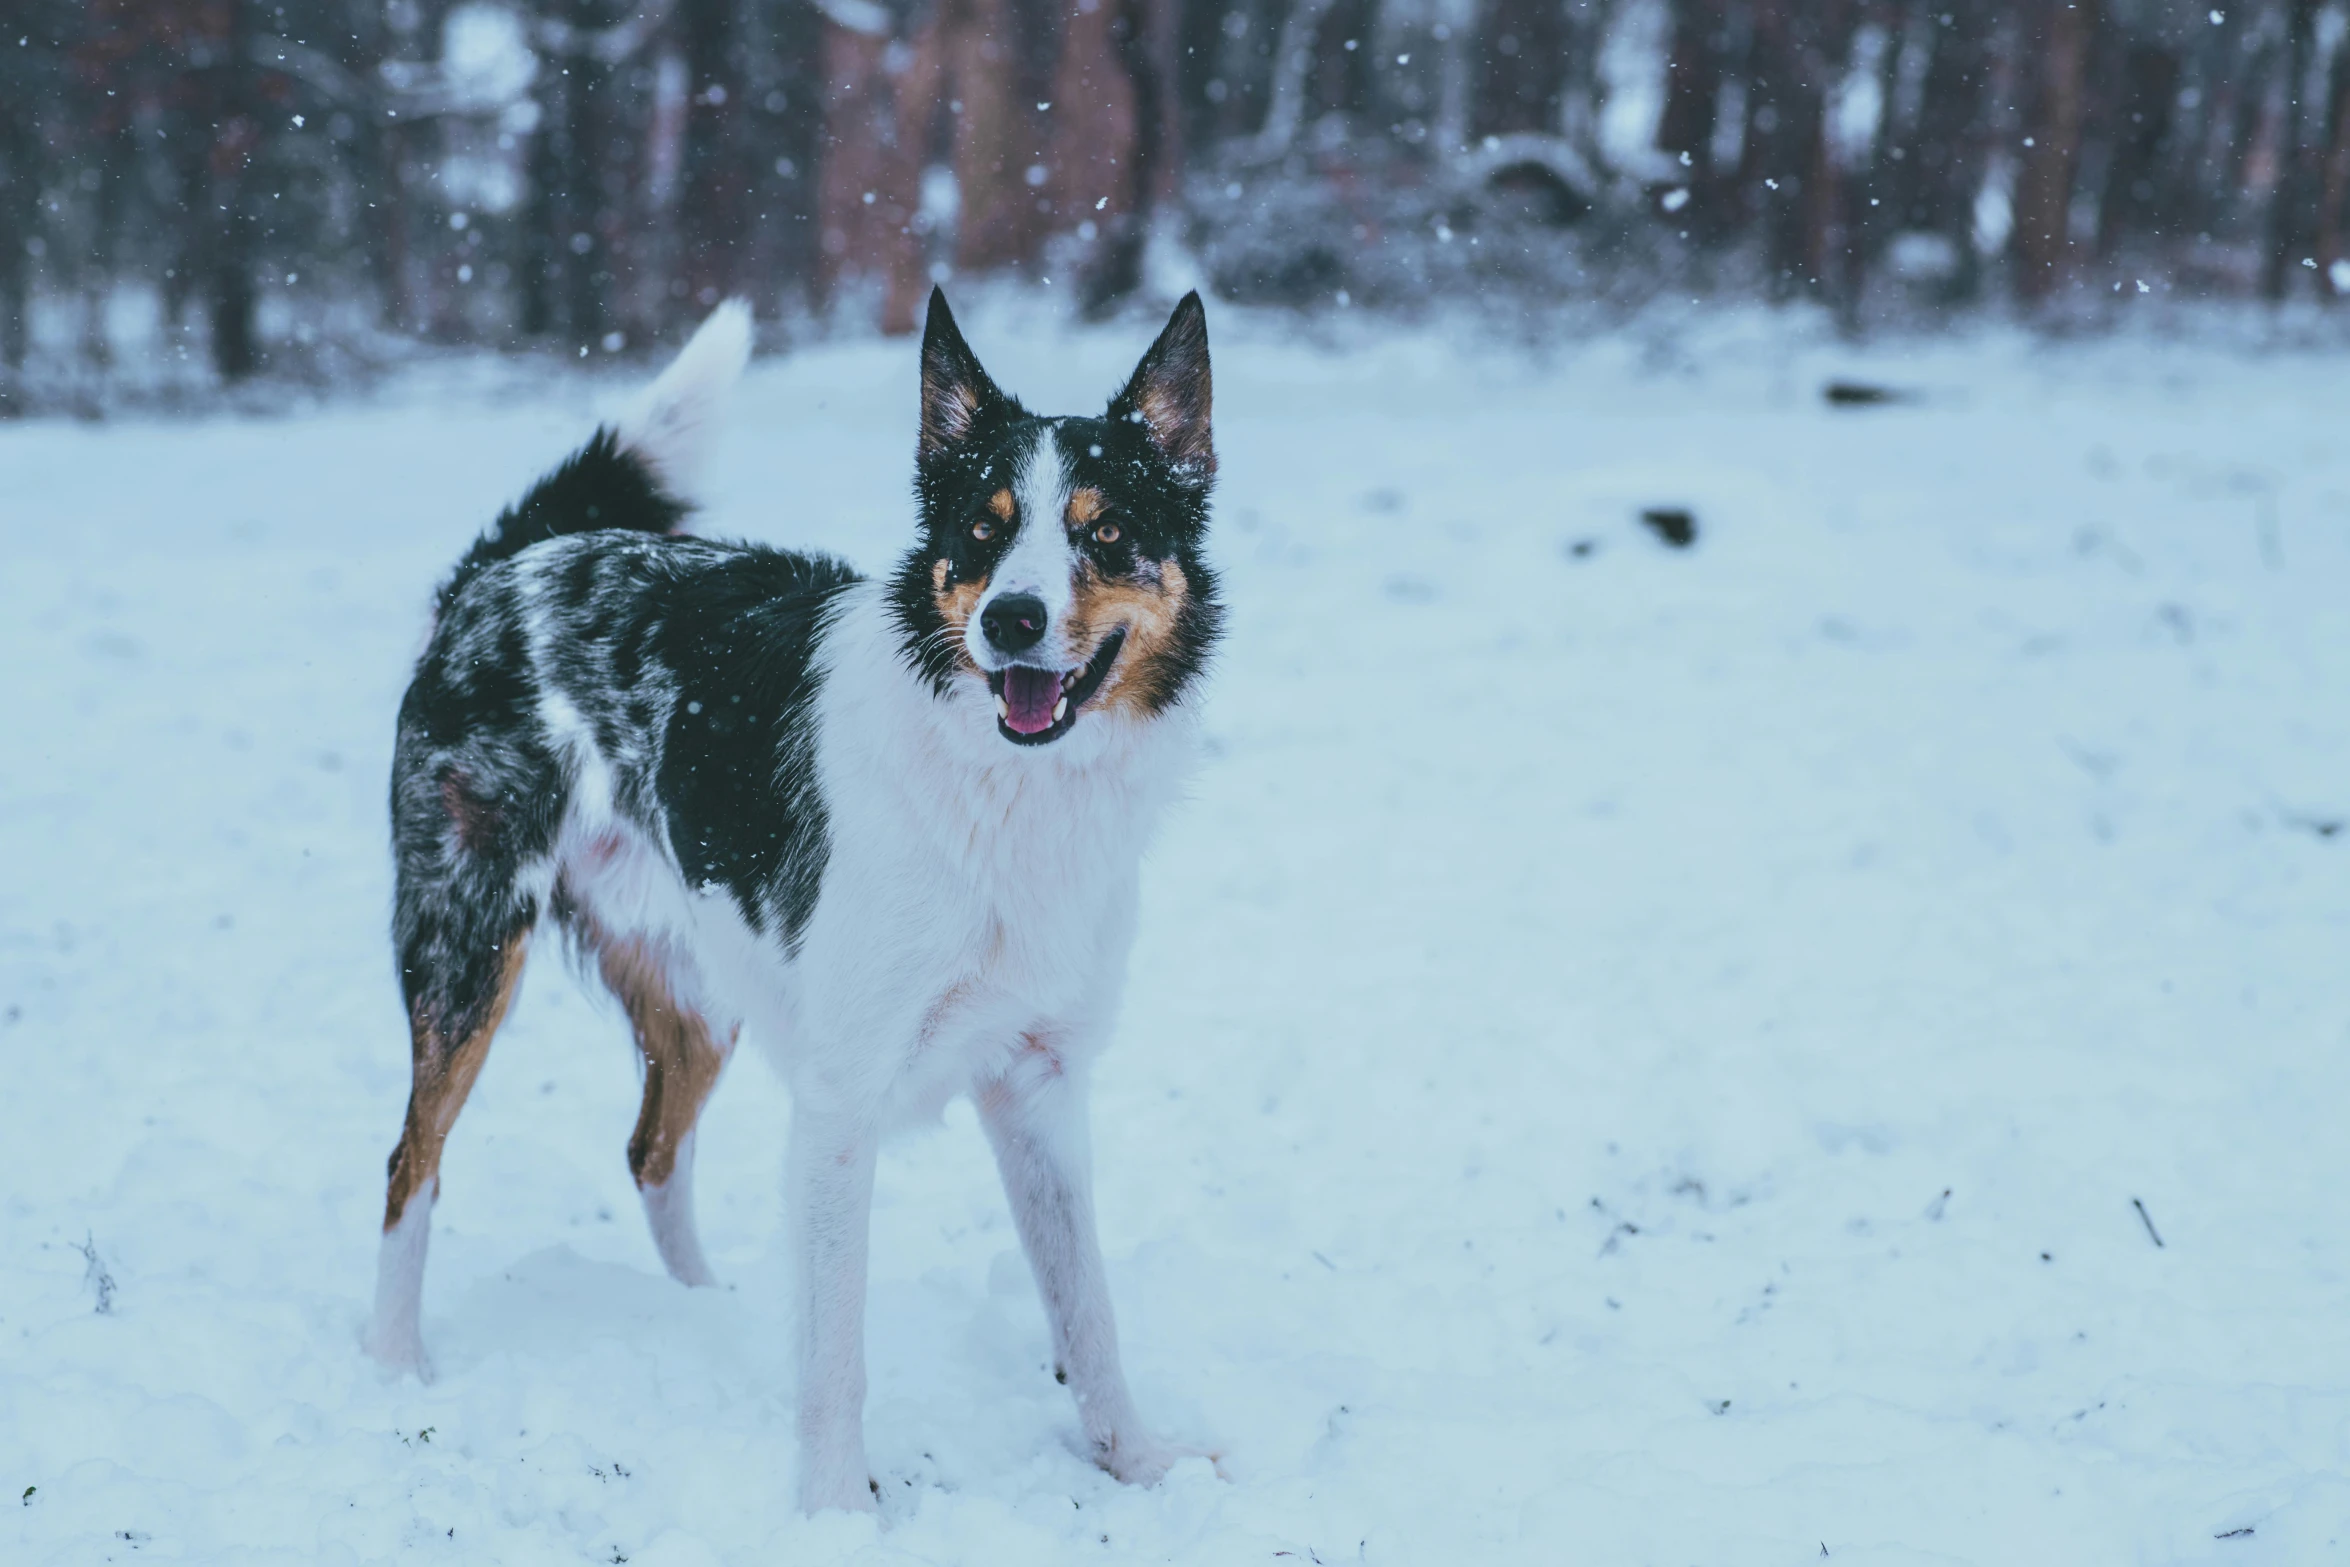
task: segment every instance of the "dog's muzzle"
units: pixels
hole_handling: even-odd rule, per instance
[[[1068,672],[1016,663],[986,675],[996,702],[1000,733],[1015,744],[1034,745],[1052,742],[1072,727],[1086,704],[1101,688],[1123,645],[1126,630],[1119,628],[1106,637],[1091,659],[1082,668]]]

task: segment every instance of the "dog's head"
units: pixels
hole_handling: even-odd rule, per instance
[[[1201,553],[1215,464],[1211,435],[1211,380],[1204,311],[1196,293],[1187,296],[1101,417],[1034,417],[996,386],[966,344],[940,292],[933,291],[924,343],[916,489],[924,533],[896,575],[895,602],[910,656],[943,697],[963,682],[984,682],[999,736],[1017,746],[1042,746],[1058,740],[1094,712],[1148,721],[1178,701],[1203,667],[1221,620],[1212,577]]]

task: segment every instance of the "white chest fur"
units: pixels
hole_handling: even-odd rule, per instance
[[[791,1023],[774,1042],[797,1091],[885,1099],[892,1117],[926,1115],[1002,1057],[1035,1041],[1075,1056],[1097,1050],[1114,1012],[1133,935],[1141,855],[1166,804],[1179,789],[1195,745],[1196,723],[1184,710],[1144,723],[1115,712],[1092,713],[1051,747],[1018,748],[1000,737],[984,685],[967,678],[943,701],[909,669],[877,584],[853,589],[824,636],[817,722],[819,783],[827,805],[829,852],[821,893],[789,978]]]

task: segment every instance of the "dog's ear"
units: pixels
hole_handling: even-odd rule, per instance
[[[934,287],[929,303],[921,361],[921,405],[919,455],[926,458],[945,454],[968,440],[983,416],[1008,402],[979,363],[959,331],[942,290]]]
[[[1127,384],[1110,405],[1109,419],[1138,424],[1184,482],[1203,488],[1213,479],[1216,465],[1211,432],[1212,382],[1204,307],[1196,290],[1185,296]]]

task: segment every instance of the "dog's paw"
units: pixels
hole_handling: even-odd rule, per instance
[[[434,1379],[434,1368],[424,1348],[420,1334],[412,1328],[403,1331],[372,1323],[361,1337],[361,1347],[366,1355],[395,1377],[412,1376],[420,1383],[429,1385]]]
[[[1107,1444],[1096,1449],[1095,1458],[1097,1464],[1121,1482],[1146,1488],[1158,1485],[1174,1465],[1188,1458],[1206,1458],[1214,1468],[1219,1478],[1226,1478],[1220,1453],[1204,1448],[1166,1442],[1145,1434],[1129,1438],[1114,1438]]]
[[[811,1475],[803,1479],[800,1497],[801,1510],[811,1517],[827,1511],[874,1513],[878,1511],[878,1483],[870,1478],[826,1477]]]

